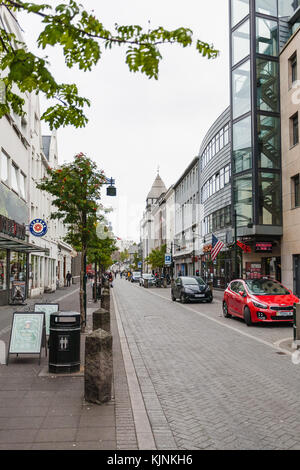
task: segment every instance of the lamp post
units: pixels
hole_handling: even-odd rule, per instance
[[[84,267],[83,286],[83,295],[84,309],[85,320],[84,322],[86,326],[87,314],[87,299],[86,288],[87,280],[86,267],[87,263],[86,254],[85,252],[83,263]],[[108,185],[107,192],[107,196],[116,196],[115,180],[111,177],[112,178],[106,178],[104,185]],[[97,299],[97,283],[96,285],[96,301]],[[97,274],[96,276],[96,281],[97,279]],[[100,262],[99,265],[100,267]]]

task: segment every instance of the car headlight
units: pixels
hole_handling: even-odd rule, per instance
[[[184,288],[184,292],[187,293],[193,293],[193,290],[188,288]]]
[[[256,302],[252,300],[253,305],[258,308],[263,309],[268,309],[268,305],[263,304],[258,302]]]

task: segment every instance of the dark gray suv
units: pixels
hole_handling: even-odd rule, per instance
[[[212,291],[210,287],[201,277],[195,276],[182,276],[177,278],[172,286],[171,291],[171,297],[174,302],[177,298],[183,303],[190,301],[205,301],[211,303],[213,299],[213,295]]]

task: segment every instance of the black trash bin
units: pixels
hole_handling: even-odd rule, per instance
[[[61,311],[50,314],[50,327],[49,350],[49,372],[56,373],[70,373],[80,371],[80,334],[81,330],[80,323],[80,313],[69,311]]]

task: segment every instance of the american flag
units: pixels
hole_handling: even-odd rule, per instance
[[[213,233],[212,235],[212,245],[211,256],[212,260],[216,260],[215,259],[220,251],[224,245],[224,243],[216,238]]]

